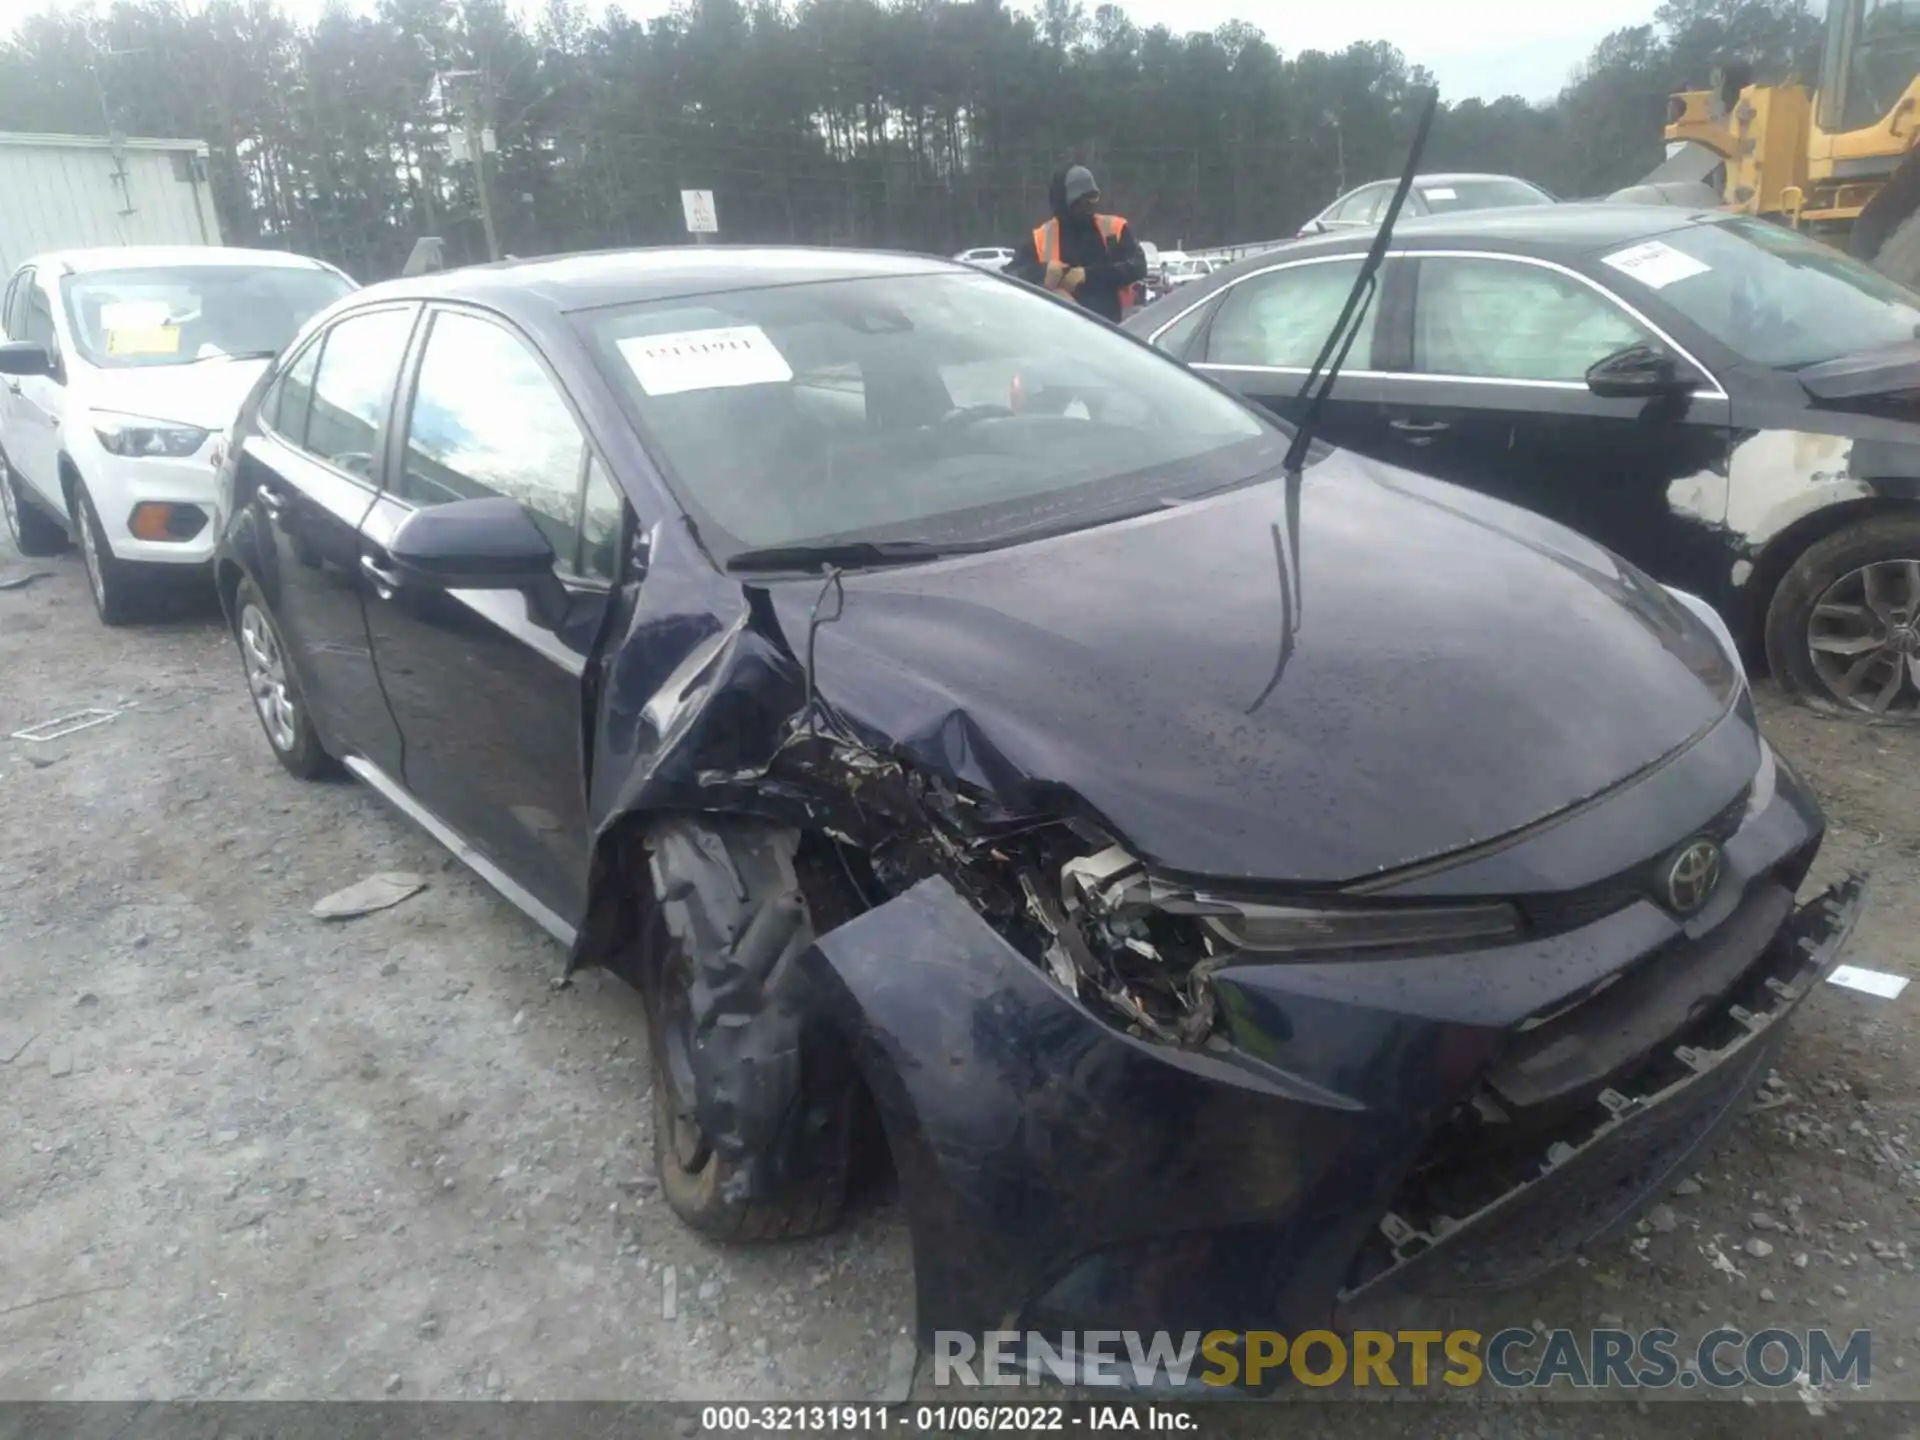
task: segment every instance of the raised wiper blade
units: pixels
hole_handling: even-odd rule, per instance
[[[742,551],[728,558],[724,565],[729,572],[818,571],[831,567],[856,568],[923,561],[980,547],[963,544],[942,545],[918,541],[857,541],[767,547]]]
[[[1359,329],[1354,322],[1363,300],[1370,300],[1377,273],[1385,257],[1393,229],[1415,178],[1438,106],[1438,89],[1429,89],[1413,138],[1406,166],[1341,311],[1298,394],[1305,401],[1298,416],[1294,438],[1282,468],[1297,472],[1309,452],[1314,424]]]

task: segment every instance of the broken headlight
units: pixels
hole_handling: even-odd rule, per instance
[[[1326,908],[1245,904],[1203,915],[1202,922],[1209,931],[1237,949],[1265,953],[1309,953],[1460,945],[1479,942],[1496,943],[1514,938],[1519,930],[1519,914],[1510,905],[1494,903],[1438,906],[1351,908]]]
[[[1264,955],[1305,955],[1503,942],[1520,934],[1520,915],[1505,903],[1280,905],[1233,900],[1202,891],[1169,885],[1150,876],[1142,863],[1118,846],[1067,862],[1061,870],[1063,902],[1068,915],[1082,914],[1110,925],[1113,917],[1146,914],[1188,918],[1200,928],[1209,955],[1224,949]]]

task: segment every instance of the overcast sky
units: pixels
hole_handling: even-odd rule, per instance
[[[1269,0],[1122,0],[1125,9],[1142,27],[1162,22],[1177,31],[1212,28],[1232,18],[1267,17],[1256,21],[1283,54],[1309,49],[1336,50],[1355,40],[1387,39],[1436,74],[1445,99],[1511,94],[1531,99],[1549,98],[1561,88],[1571,71],[1609,30],[1650,20],[1658,0],[1564,0],[1558,5],[1535,0],[1469,0],[1464,6],[1440,0],[1350,0],[1334,5],[1275,4]],[[23,15],[78,0],[0,0],[0,33],[8,32]],[[304,21],[316,17],[330,0],[281,0]],[[669,9],[670,0],[626,0],[626,9],[638,17]],[[371,10],[373,0],[343,0],[352,9]],[[587,0],[591,9],[601,9],[601,0]]]

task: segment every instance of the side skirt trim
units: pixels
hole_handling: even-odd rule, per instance
[[[347,769],[437,840],[479,876],[560,943],[571,948],[576,941],[576,930],[424,807],[376,765],[360,757],[350,756],[341,761]]]

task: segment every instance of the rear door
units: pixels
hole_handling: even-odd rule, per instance
[[[1301,388],[1353,287],[1363,257],[1354,254],[1301,260],[1245,277],[1220,296],[1184,353],[1190,364],[1286,419],[1298,419]],[[1391,302],[1396,263],[1384,264],[1337,382],[1321,412],[1316,433],[1328,442],[1370,453],[1380,448],[1386,393],[1376,364],[1376,346],[1382,335],[1381,317]]]
[[[624,504],[556,378],[525,337],[490,314],[436,307],[403,408],[406,429],[395,447],[395,473],[362,528],[377,565],[398,526],[419,508],[495,494],[521,501],[554,546],[556,584],[547,598],[516,590],[439,590],[418,586],[383,587],[368,607],[368,621],[381,680],[404,741],[403,781],[413,798],[538,904],[527,907],[556,935],[578,927],[584,912],[590,843],[586,798],[583,676],[609,602],[625,520]]]
[[[349,313],[305,344],[262,399],[258,424],[236,459],[235,498],[249,509],[247,530],[259,540],[247,561],[282,634],[316,725],[332,754],[361,758],[392,774],[400,770],[400,738],[375,672],[363,608],[370,581],[362,567],[358,527],[377,497],[393,399],[419,307],[412,303]]]
[[[1711,374],[1641,314],[1589,278],[1547,261],[1512,256],[1431,253],[1419,256],[1413,281],[1410,367],[1405,377],[1391,382],[1383,455],[1397,463],[1498,496],[1570,525],[1657,576],[1716,599],[1727,582],[1721,548],[1711,527],[1721,519],[1730,440],[1728,400]],[[1679,400],[1611,399],[1593,395],[1584,378],[1593,362],[1634,343],[1661,349],[1701,382],[1695,394]]]

